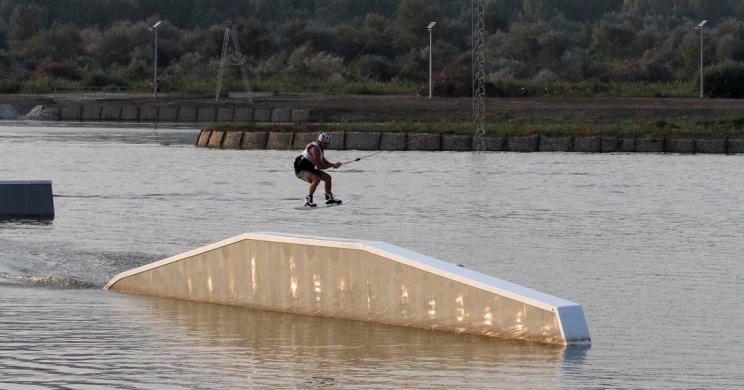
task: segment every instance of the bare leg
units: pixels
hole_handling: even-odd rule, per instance
[[[313,196],[321,180],[321,177],[315,176],[313,176],[312,180],[311,180],[309,188],[308,193],[309,196]]]
[[[332,189],[332,177],[328,174],[324,172],[322,176],[321,177],[324,182],[324,189],[326,194],[330,194]]]

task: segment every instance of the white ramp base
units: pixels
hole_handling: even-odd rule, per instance
[[[587,345],[591,343],[582,307],[578,304],[495,278],[383,242],[371,242],[269,233],[247,233],[122,273],[111,279],[104,288],[117,291],[294,313],[347,319],[550,343]]]

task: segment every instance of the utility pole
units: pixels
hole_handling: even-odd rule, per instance
[[[702,99],[704,96],[704,58],[703,35],[703,26],[706,24],[707,20],[703,20],[695,29],[700,31],[700,98]]]
[[[436,22],[431,22],[427,27],[428,30],[430,34],[429,57],[429,99],[433,98],[432,97],[432,42],[432,32],[433,28],[436,24]]]
[[[157,100],[158,86],[158,80],[157,76],[158,66],[158,27],[163,21],[159,21],[153,25],[149,30],[155,32],[154,51],[154,67],[153,90],[153,98]]]
[[[237,36],[232,28],[231,23],[228,23],[224,37],[221,58],[216,88],[216,96],[214,100],[219,101],[225,65],[235,65],[240,66],[241,74],[246,91],[249,96],[249,101],[253,102],[251,94],[252,93],[245,66],[245,60],[240,50],[239,44]],[[229,43],[230,39],[232,39],[237,59],[236,63],[226,63]]]

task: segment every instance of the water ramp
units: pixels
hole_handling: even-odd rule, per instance
[[[109,281],[104,288],[108,290],[301,314],[381,323],[421,328],[570,345],[577,344],[587,345],[591,342],[582,307],[578,304],[511,283],[386,243],[269,233],[247,233],[121,273]]]

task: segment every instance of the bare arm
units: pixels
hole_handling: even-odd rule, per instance
[[[325,157],[321,157],[321,154],[318,148],[313,146],[309,150],[309,152],[315,162],[316,168],[321,169],[333,168],[337,168],[342,165],[340,162],[332,163],[328,161]]]

